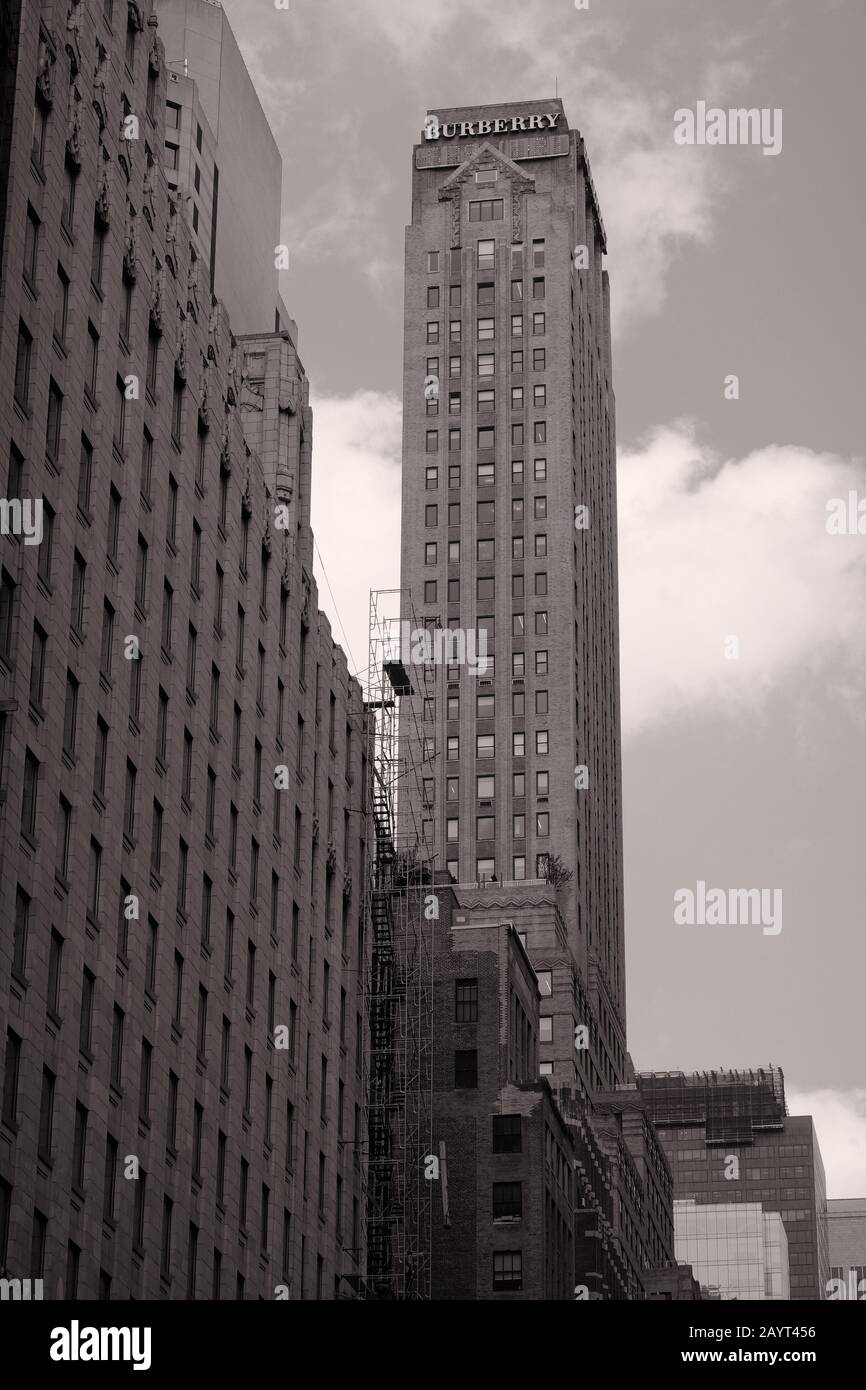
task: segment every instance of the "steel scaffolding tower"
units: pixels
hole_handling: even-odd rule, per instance
[[[410,652],[401,640],[407,616],[410,629],[416,626],[409,596],[404,590],[371,591],[367,706],[369,747],[368,756],[374,835],[365,906],[371,939],[372,959],[367,996],[368,1044],[368,1115],[367,1297],[377,1299],[430,1299],[431,1283],[432,1200],[422,1161],[432,1148],[432,1093],[433,921],[425,918],[425,896],[433,884],[432,836],[426,835],[424,822],[433,812],[425,793],[424,760],[434,756],[418,725],[419,710],[432,714],[435,697],[434,667],[428,664],[410,664]]]

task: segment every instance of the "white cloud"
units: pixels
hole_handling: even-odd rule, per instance
[[[839,1091],[828,1089],[798,1092],[786,1087],[786,1094],[790,1115],[812,1114],[825,1169],[828,1198],[860,1198],[866,1196],[866,1089]]]
[[[863,480],[862,467],[792,446],[769,446],[738,461],[720,462],[682,425],[658,430],[641,451],[621,453],[619,464],[619,532],[623,723],[628,735],[691,711],[741,711],[758,703],[796,668],[820,669],[826,682],[836,681],[839,696],[863,690],[866,613],[862,598],[866,572],[866,538],[826,534],[826,504]],[[739,638],[740,660],[726,660],[724,642],[729,635]]]
[[[399,587],[402,420],[401,402],[394,394],[361,391],[344,398],[311,396],[314,418],[312,504],[313,529],[351,650],[350,669],[363,672],[368,664],[369,589]],[[320,606],[328,613],[336,639],[345,647],[343,630],[317,561]]]
[[[862,700],[866,644],[866,609],[861,598],[866,580],[866,537],[829,536],[825,529],[827,501],[863,483],[863,467],[791,446],[770,446],[739,460],[722,461],[681,424],[659,429],[640,450],[621,453],[618,472],[623,727],[628,737],[686,714],[741,713],[759,707],[794,670],[818,671],[840,700]],[[357,665],[366,668],[369,589],[399,586],[401,403],[394,394],[362,391],[345,398],[314,397],[313,526]],[[724,642],[729,635],[739,638],[740,660],[726,660]],[[320,600],[339,628],[325,585]]]

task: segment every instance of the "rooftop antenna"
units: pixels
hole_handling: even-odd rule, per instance
[[[558,99],[558,76],[555,76],[555,95]]]

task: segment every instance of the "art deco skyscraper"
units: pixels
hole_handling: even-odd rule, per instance
[[[402,586],[423,626],[464,635],[441,655],[436,697],[416,713],[423,722],[425,805],[415,809],[442,867],[449,868],[461,902],[476,915],[488,905],[530,927],[533,911],[555,894],[576,974],[569,1024],[545,1024],[542,1072],[592,1093],[626,1076],[622,876],[615,439],[605,232],[582,138],[568,123],[560,100],[432,111],[413,153],[412,218],[406,237]],[[587,1023],[593,1037],[588,1056],[575,1054],[572,1024]],[[488,669],[470,660],[486,636]],[[536,955],[531,929],[528,943],[534,964],[558,965]]]

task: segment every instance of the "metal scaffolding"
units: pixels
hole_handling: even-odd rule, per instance
[[[369,751],[368,756],[374,835],[365,906],[373,955],[367,993],[368,1049],[367,1135],[368,1139],[367,1298],[428,1300],[431,1295],[432,1199],[422,1160],[432,1149],[432,1086],[433,922],[425,917],[425,896],[433,882],[432,838],[425,823],[432,812],[423,761],[435,755],[423,737],[419,718],[435,710],[435,673],[431,664],[412,664],[401,634],[416,626],[408,592],[400,590],[371,591],[367,698]]]
[[[699,1072],[686,1075],[681,1072],[641,1073],[637,1076],[638,1087],[646,1102],[654,1124],[662,1127],[693,1124],[705,1125],[707,1144],[750,1143],[755,1130],[782,1129],[787,1112],[783,1073],[780,1068],[770,1065],[759,1069]]]

